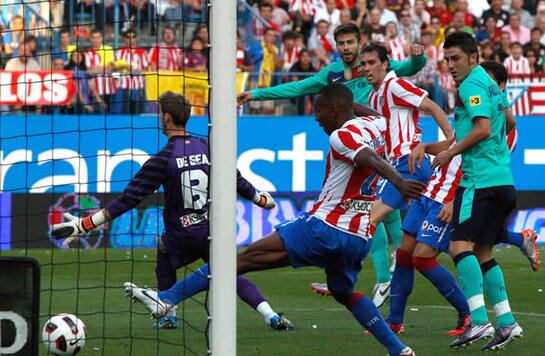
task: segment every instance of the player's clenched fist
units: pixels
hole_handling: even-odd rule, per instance
[[[275,202],[272,196],[267,192],[257,192],[255,198],[254,196],[253,202],[258,206],[265,209],[269,210],[274,208],[275,206]]]
[[[416,44],[412,44],[410,48],[410,55],[413,57],[417,57],[423,54],[424,50],[424,48],[422,45]]]
[[[237,97],[237,105],[241,105],[247,102],[252,100],[252,96],[250,92],[241,92]]]

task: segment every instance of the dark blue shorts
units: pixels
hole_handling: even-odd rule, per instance
[[[304,214],[299,217],[285,222],[275,227],[284,243],[291,265],[295,268],[307,266],[317,266],[325,269],[328,286],[332,292],[347,293],[352,292],[357,281],[358,275],[362,268],[364,260],[369,251],[371,242],[333,227],[313,216],[308,214]]]
[[[405,179],[411,179],[420,181],[424,183],[428,182],[434,171],[431,167],[430,159],[427,157],[423,160],[421,169],[416,166],[416,174],[412,175],[409,171],[408,160],[408,155],[405,155],[391,163]],[[387,205],[395,209],[407,209],[407,201],[405,201],[399,192],[393,185],[393,184],[386,180],[381,180],[379,183],[379,188],[377,196],[377,200],[380,198]]]
[[[450,224],[444,222],[437,218],[444,205],[422,195],[421,201],[414,200],[411,205],[403,221],[402,230],[407,233],[416,237],[417,241],[421,242],[439,251],[448,253],[451,233],[451,229]]]
[[[181,237],[170,236],[165,234],[161,237],[164,245],[164,253],[168,254],[172,267],[177,269],[190,264],[200,259],[204,260],[205,262],[209,262],[209,228],[208,223],[192,226],[191,233],[190,235]]]

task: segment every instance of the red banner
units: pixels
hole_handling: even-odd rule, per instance
[[[65,105],[70,103],[75,93],[75,86],[72,77],[72,72],[68,71],[0,71],[0,104],[5,105]]]

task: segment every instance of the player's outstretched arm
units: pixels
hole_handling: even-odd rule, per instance
[[[355,102],[354,102],[352,107],[354,111],[354,113],[358,116],[382,116],[381,114],[369,107],[365,105]]]
[[[411,58],[403,61],[389,60],[389,70],[394,70],[398,77],[405,77],[412,76],[419,72],[426,64],[427,59],[423,54],[423,49],[424,49],[422,45],[415,44],[411,46]]]
[[[111,216],[106,209],[101,209],[101,210],[91,215],[81,218],[76,217],[68,213],[64,213],[63,216],[68,221],[64,223],[54,224],[52,228],[52,233],[55,239],[68,238],[64,243],[64,245],[68,245],[72,241],[80,237],[88,234],[92,230],[110,220],[111,220]]]
[[[403,197],[405,199],[415,199],[420,200],[421,194],[425,186],[422,182],[412,180],[404,179],[397,170],[392,167],[388,162],[380,157],[375,151],[370,148],[364,148],[358,152],[354,159],[356,166],[361,167],[367,167],[374,170],[384,178],[388,180],[396,187]]]
[[[434,102],[427,97],[421,102],[420,109],[430,114],[434,119],[447,139],[449,139],[454,136],[452,127],[445,112]]]
[[[475,117],[473,120],[474,124],[472,129],[468,135],[461,141],[447,150],[440,152],[434,159],[432,163],[432,168],[441,167],[449,163],[452,158],[477,144],[490,136],[491,130],[490,119],[485,117]]]
[[[275,202],[271,195],[267,192],[258,192],[255,188],[249,181],[244,178],[237,168],[237,193],[247,200],[251,201],[258,206],[267,210],[273,209],[275,206]]]

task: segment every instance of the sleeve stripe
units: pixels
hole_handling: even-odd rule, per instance
[[[354,125],[349,125],[345,127],[345,128],[353,133],[358,134],[356,135],[362,136],[362,134],[361,130]]]
[[[410,92],[415,95],[422,97],[424,95],[425,95],[424,91],[403,79],[399,79],[397,82],[402,88]]]
[[[338,131],[338,136],[342,144],[351,150],[355,151],[356,150],[362,146],[362,144],[355,141],[352,135],[352,134],[349,133],[345,131]]]

